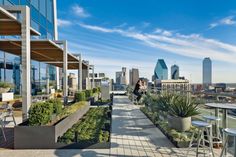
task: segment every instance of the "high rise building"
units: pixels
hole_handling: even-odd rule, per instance
[[[156,80],[167,80],[168,78],[168,69],[164,60],[162,59],[158,59],[156,66],[154,70],[154,75]]]
[[[177,80],[178,78],[179,80],[179,66],[175,65],[172,65],[171,68],[171,79]]]
[[[121,80],[121,84],[126,85],[127,85],[127,72],[126,67],[122,67],[122,73]]]
[[[122,71],[116,72],[116,84],[127,85],[127,72],[125,67],[122,67]]]
[[[203,72],[202,70],[203,74],[202,76],[203,78],[203,83],[204,87],[207,87],[212,84],[212,62],[210,58],[208,57],[206,58],[204,58],[203,63],[203,70],[202,68]]]
[[[27,5],[30,9],[31,15],[30,19],[31,27],[40,33],[39,38],[44,39],[57,40],[57,26],[56,22],[57,18],[56,13],[56,0],[0,0],[0,5],[4,7],[4,6],[8,6]],[[0,51],[0,63],[3,63],[3,65],[8,65],[5,63],[10,63],[14,66],[10,67],[4,66],[0,68],[0,81],[13,83],[15,88],[15,93],[20,93],[21,79],[20,75],[21,72],[20,67],[21,69],[20,62],[15,62],[15,60],[21,60],[19,56],[17,56],[4,52]],[[31,85],[32,91],[38,90],[42,90],[46,86],[43,86],[46,82],[45,77],[46,79],[46,70],[47,64],[41,62],[35,61],[30,61],[33,68],[33,73],[31,73]],[[56,81],[56,67],[49,64],[49,75],[50,81]],[[39,86],[42,89],[35,89],[39,87],[37,84],[42,85],[42,86]],[[5,38],[3,35],[1,38]]]
[[[139,70],[134,68],[132,68],[129,73],[129,78],[130,78],[129,80],[129,84],[132,86],[134,86],[137,82],[139,79]]]
[[[122,72],[116,72],[116,84],[121,84],[121,80]]]

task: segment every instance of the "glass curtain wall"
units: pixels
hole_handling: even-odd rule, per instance
[[[54,40],[54,25],[53,20],[54,22],[53,7],[53,0],[0,0],[0,5],[26,5],[30,7],[31,13],[31,26],[36,30],[42,34],[39,38],[44,39],[49,39]],[[14,84],[14,92],[19,95],[21,91],[21,66],[20,64],[21,60],[19,56],[12,55],[4,52],[0,51],[0,82],[9,82]],[[46,91],[46,70],[47,64],[38,62],[31,60],[31,79],[32,93],[33,95],[43,93]],[[53,66],[49,66],[49,78],[51,84],[56,82],[56,68]],[[0,38],[5,38],[4,36],[0,36]]]

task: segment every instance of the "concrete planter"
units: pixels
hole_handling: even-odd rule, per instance
[[[18,126],[15,126],[14,131],[14,148],[17,149],[51,149],[60,148],[61,146],[60,144],[56,143],[59,136],[61,136],[70,128],[89,110],[90,106],[90,102],[88,102],[85,106],[74,113],[63,119],[52,126],[27,126],[26,123],[23,123]]]
[[[168,123],[169,127],[177,130],[178,131],[186,131],[190,129],[191,125],[191,117],[176,117],[168,115]]]

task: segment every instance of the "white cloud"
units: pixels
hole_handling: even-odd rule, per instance
[[[73,23],[69,22],[71,21],[60,19],[57,20],[57,25],[60,27],[69,26]]]
[[[160,28],[156,28],[154,32],[154,33],[159,34],[161,34],[165,36],[171,36],[172,34],[172,32],[167,30],[164,30]]]
[[[115,29],[104,28],[97,26],[93,26],[84,24],[80,24],[81,27],[95,31],[106,33],[115,33],[119,34],[123,36],[142,41],[145,44],[150,47],[164,50],[173,53],[184,56],[201,59],[207,56],[211,57],[214,60],[216,60],[228,62],[235,63],[236,57],[236,46],[218,41],[213,39],[205,38],[198,34],[182,35],[184,34],[174,33],[169,34],[163,32],[168,31],[163,29],[156,29],[155,33],[143,33],[126,30],[113,28]]]
[[[90,17],[90,14],[86,11],[85,10],[85,9],[78,5],[78,4],[74,6],[73,5],[72,9],[76,15],[83,18]]]
[[[227,16],[229,17],[224,17],[226,18],[221,19],[218,21],[214,23],[211,23],[209,27],[210,29],[214,28],[218,26],[225,25],[235,25],[236,23],[235,19],[234,21],[234,16]]]

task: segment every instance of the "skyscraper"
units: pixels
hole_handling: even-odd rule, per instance
[[[121,80],[121,84],[126,85],[127,85],[127,72],[126,67],[122,67],[122,73]]]
[[[179,66],[175,65],[172,65],[171,68],[171,79],[177,80],[178,78],[179,80]]]
[[[168,69],[164,60],[162,59],[158,59],[156,66],[154,70],[154,75],[156,80],[167,80],[168,78]]]
[[[122,67],[122,71],[116,72],[116,84],[127,85],[127,74],[126,67]]]
[[[129,76],[130,77],[129,82],[130,85],[133,86],[136,84],[139,79],[139,70],[134,68],[133,67],[130,71]]]
[[[203,63],[203,83],[204,87],[208,87],[212,82],[212,63],[210,58],[208,57],[206,58],[204,58]]]
[[[121,84],[121,80],[122,72],[120,71],[118,72],[116,72],[116,84]]]

